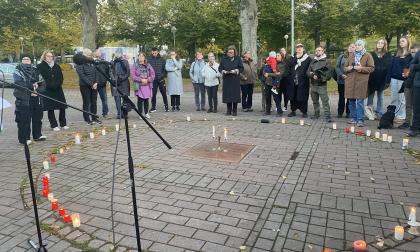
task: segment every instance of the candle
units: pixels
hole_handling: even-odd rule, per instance
[[[74,213],[76,214],[72,214],[71,217],[73,225],[73,227],[80,227],[80,217],[78,213]]]
[[[75,144],[79,145],[80,143],[81,145],[81,139],[79,134],[76,134],[75,137]]]
[[[383,133],[382,136],[382,141],[385,141],[383,142],[387,141],[388,137],[389,136],[385,133]]]
[[[388,136],[387,141],[390,143],[392,143],[392,139],[393,141],[392,136]]]
[[[286,118],[283,117],[281,120],[282,124],[285,124],[286,122]]]
[[[115,131],[119,131],[119,125],[117,123],[115,126]]]
[[[59,151],[60,154],[63,154],[64,153],[64,149],[62,148],[60,148]]]
[[[408,148],[409,140],[408,138],[403,138],[402,147],[402,149],[407,149]]]
[[[51,209],[54,210],[58,209],[58,200],[54,198],[51,200]]]
[[[323,252],[332,252],[331,249],[327,248],[324,248]]]
[[[105,136],[106,134],[106,130],[104,127],[101,131],[102,136]]]
[[[411,222],[416,222],[416,209],[417,208],[413,207],[410,209],[409,220]]]
[[[56,157],[54,155],[50,155],[50,160],[52,163],[56,162]]]
[[[188,122],[191,121],[191,117],[189,116],[187,116],[187,120]]]
[[[375,132],[375,138],[379,139],[380,137],[380,132]]]
[[[64,216],[66,213],[65,209],[64,208],[60,208],[59,210],[59,214],[60,216]]]
[[[351,133],[354,133],[355,131],[355,127],[353,126],[352,125],[350,129]]]
[[[227,128],[224,128],[224,138],[226,141],[227,137]]]
[[[401,226],[396,226],[395,229],[394,238],[397,240],[403,240],[404,234],[404,228]]]
[[[43,180],[43,185],[44,187],[48,187],[49,185],[49,178],[48,177],[44,175]]]
[[[48,193],[48,200],[51,201],[52,201],[52,200],[54,197],[53,193]]]
[[[216,137],[215,133],[216,129],[215,125],[213,125],[212,128],[212,137],[215,138]]]
[[[133,124],[133,128],[136,128],[138,126],[135,124]]]
[[[49,191],[48,186],[46,187],[44,187],[43,191],[43,195],[41,196],[45,197],[48,197]]]
[[[345,130],[346,133],[350,133],[350,128],[346,127]]]
[[[49,169],[49,162],[47,161],[43,161],[43,168],[47,170]]]
[[[300,121],[300,125],[303,126],[304,124],[304,120],[302,118]]]
[[[49,173],[45,173],[45,175],[44,176],[48,178],[49,181],[50,178],[50,174]]]
[[[63,216],[63,218],[65,223],[69,223],[71,220],[71,219],[70,215],[66,214]]]
[[[337,124],[335,123],[334,122],[332,126],[334,131],[335,130],[337,129]]]
[[[366,242],[362,240],[358,240],[354,242],[354,252],[359,252],[366,251]]]
[[[91,132],[89,134],[90,139],[94,139],[94,134],[95,133]]]
[[[366,136],[369,137],[371,136],[371,130],[366,130]]]

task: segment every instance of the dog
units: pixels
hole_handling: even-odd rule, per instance
[[[387,108],[387,112],[384,113],[381,118],[379,124],[378,129],[388,129],[393,128],[393,123],[395,116],[396,106],[394,105],[389,105]]]

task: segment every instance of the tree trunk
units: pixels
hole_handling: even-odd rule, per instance
[[[320,36],[320,27],[316,27],[314,33],[314,38],[315,46],[314,48],[318,47],[320,44],[321,39]]]
[[[389,50],[390,44],[392,40],[393,35],[391,35],[393,34],[389,32],[385,34],[385,39],[387,43],[388,47],[388,51]]]
[[[86,48],[93,50],[96,48],[96,44],[97,22],[97,16],[96,12],[97,0],[80,0],[82,7],[82,17],[83,43],[83,47]]]
[[[242,38],[242,52],[239,52],[240,54],[248,49],[251,53],[253,61],[258,63],[257,50],[257,25],[258,27],[257,5],[256,0],[240,0],[240,11],[239,22],[241,26]]]

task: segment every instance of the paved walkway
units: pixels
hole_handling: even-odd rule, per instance
[[[192,92],[182,97],[182,112],[172,113],[159,112],[152,114],[151,122],[172,146],[169,151],[135,114],[130,115],[131,132],[142,246],[150,251],[241,251],[297,251],[323,251],[324,246],[334,251],[343,251],[352,247],[353,241],[360,239],[376,243],[377,236],[386,237],[393,234],[394,227],[399,224],[405,226],[411,206],[420,206],[420,167],[414,158],[401,150],[403,131],[395,129],[382,131],[394,137],[392,144],[344,132],[346,119],[336,119],[338,130],[331,130],[331,124],[307,119],[305,126],[298,126],[299,118],[287,119],[287,124],[280,124],[280,118],[271,115],[269,124],[260,124],[261,112],[239,113],[235,120],[222,114],[224,105],[217,115],[194,111]],[[86,134],[96,127],[86,127],[79,112],[67,110],[71,129],[56,133],[48,129],[47,118],[44,119],[44,132],[48,137],[48,141],[30,146],[34,173],[43,175],[42,163],[53,149],[66,144],[70,148],[57,157],[57,163],[50,168],[50,190],[69,213],[80,213],[82,225],[78,230],[63,222],[50,208],[49,202],[41,196],[39,205],[44,238],[50,251],[110,251],[112,241],[110,204],[112,181],[112,166],[117,134],[113,129],[118,120],[105,120],[103,125],[111,129],[105,137],[98,132],[95,139],[83,139],[81,145],[71,145],[75,133]],[[0,251],[29,251],[28,238],[36,239],[32,208],[24,209],[23,203],[31,204],[26,178],[27,170],[22,147],[16,144],[16,128],[13,118],[13,109],[6,109],[5,114],[5,130],[0,136]],[[136,245],[125,140],[125,136],[121,133],[117,155],[114,215],[117,252],[135,249]],[[223,128],[228,127],[228,142],[255,145],[254,149],[238,164],[192,157],[188,150],[201,143],[212,141],[212,125],[217,125],[217,135],[223,135]],[[393,251],[420,251],[420,239],[406,234],[405,238],[413,241],[400,242],[385,238],[385,247]],[[80,106],[81,100],[78,91],[66,90],[68,103]],[[420,139],[410,139],[410,145],[420,147]],[[367,129],[375,130],[376,122],[367,122]],[[336,112],[336,97],[331,97],[332,110]],[[13,100],[11,90],[6,90],[6,99]],[[255,94],[254,100],[259,101],[261,95]],[[192,121],[187,123],[186,116],[191,116]],[[370,246],[369,251],[381,251]],[[111,109],[115,104],[110,96]],[[259,103],[253,108],[259,112]],[[41,178],[36,184],[41,188]]]

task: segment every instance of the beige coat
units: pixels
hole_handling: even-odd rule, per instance
[[[243,62],[244,70],[240,75],[240,83],[241,85],[250,84],[254,84],[256,81],[257,77],[257,73],[256,66],[253,62],[252,60],[248,62],[247,62],[244,60]]]
[[[345,98],[354,99],[364,99],[368,97],[368,86],[369,76],[374,70],[374,62],[373,58],[370,53],[366,52],[362,57],[360,61],[362,68],[358,71],[353,69],[351,70],[344,70],[347,77],[345,80]],[[354,54],[351,53],[345,65],[345,68],[349,66],[353,66],[355,59]]]

